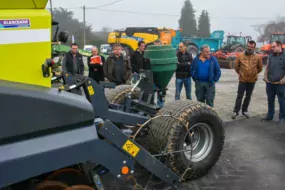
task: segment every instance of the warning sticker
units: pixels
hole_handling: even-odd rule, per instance
[[[88,91],[91,97],[91,95],[94,95],[94,90],[92,86],[88,86]]]
[[[5,20],[0,20],[0,29],[3,28],[1,29],[14,28],[29,28],[31,27],[31,23],[30,19],[9,19]]]
[[[125,144],[124,144],[122,148],[126,151],[131,155],[134,157],[136,157],[136,156],[140,150],[141,149],[134,144],[134,143],[129,140],[127,140]]]

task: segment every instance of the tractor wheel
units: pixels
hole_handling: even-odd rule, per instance
[[[243,47],[238,47],[232,52],[244,52],[245,51]]]
[[[197,56],[198,52],[199,52],[197,47],[193,45],[188,45],[188,47],[187,48],[189,53],[193,55],[191,56],[194,58]]]
[[[35,190],[96,190],[90,185],[92,185],[89,180],[88,176],[87,176],[80,170],[76,168],[65,168],[54,171],[47,176],[45,180],[44,180],[38,184],[36,186]]]
[[[174,101],[168,104],[160,110],[160,115],[171,115],[174,117],[160,117],[155,119],[151,122],[149,127],[152,135],[148,135],[148,138],[151,152],[156,153],[167,152],[171,155],[166,163],[173,171],[179,175],[183,175],[184,180],[189,180],[201,177],[208,173],[208,172],[215,164],[218,160],[223,148],[225,134],[222,121],[216,112],[211,108],[198,102],[178,100],[180,101]],[[187,170],[190,166],[191,170]],[[192,151],[190,151],[192,146]]]
[[[229,67],[230,69],[234,69],[235,61],[234,60],[229,62]]]
[[[130,85],[119,85],[118,87],[117,85],[115,89],[106,89],[106,93],[105,91],[106,97],[109,103],[119,104],[123,104],[124,103],[126,94],[127,94],[132,91],[132,86]],[[139,89],[135,89],[132,94],[132,99],[138,99],[140,94],[140,90]]]

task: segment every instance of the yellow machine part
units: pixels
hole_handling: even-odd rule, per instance
[[[172,41],[172,36],[173,38],[176,34],[176,31],[174,29],[166,28],[159,28],[160,34],[160,39],[162,43],[162,44],[169,45],[170,45]]]
[[[0,0],[0,9],[45,9],[46,5],[48,1],[49,0]]]
[[[51,87],[51,77],[44,78],[42,74],[41,66],[45,61],[46,59],[51,58],[51,15],[49,11],[45,9],[48,0],[0,0],[0,50],[1,54],[0,59],[0,80],[4,80],[16,82],[36,85],[48,87]]]
[[[135,51],[138,47],[138,41],[139,41],[143,40],[146,44],[151,43],[158,39],[158,35],[145,33],[135,33],[132,37],[128,37],[125,33],[122,33],[120,38],[118,37],[116,32],[111,32],[108,37],[108,43],[111,44],[119,43],[123,45],[126,45],[130,47]]]

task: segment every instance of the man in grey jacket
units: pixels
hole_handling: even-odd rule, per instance
[[[282,45],[280,41],[276,41],[271,44],[271,48],[273,53],[269,56],[269,61],[265,71],[265,74],[264,79],[266,83],[266,90],[268,102],[268,112],[266,117],[261,120],[266,121],[274,120],[273,119],[275,111],[275,98],[277,94],[280,109],[279,118],[279,123],[281,124],[285,124],[285,54],[283,50],[282,49]]]

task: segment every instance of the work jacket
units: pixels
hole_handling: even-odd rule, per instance
[[[80,53],[76,53],[75,57],[76,59],[77,66],[76,66],[78,71],[76,73],[74,70],[74,60],[73,62],[74,57],[70,50],[65,55],[62,62],[62,67],[63,71],[72,73],[73,75],[77,74],[84,75],[84,67],[83,58],[81,54]]]
[[[120,85],[116,82],[118,82],[116,78],[115,63],[118,60],[125,62],[123,64],[124,68],[122,69],[123,71],[122,76],[123,74],[123,83],[126,83],[130,78],[132,74],[132,69],[129,60],[124,56],[122,54],[118,57],[117,57],[112,53],[107,59],[106,63],[104,65],[104,74],[107,79],[111,82],[114,82],[118,84],[116,85]]]
[[[246,53],[239,53],[235,61],[235,65],[234,66],[235,70],[239,75],[239,81],[241,82],[245,82],[252,83],[257,81],[258,79],[258,75],[262,70],[263,65],[262,60],[262,59],[259,55],[255,53],[251,55],[247,55]]]

